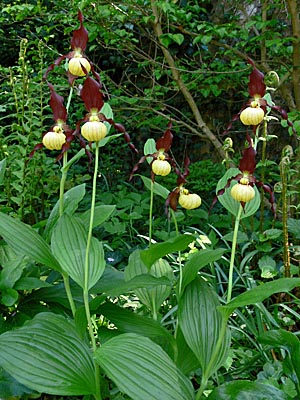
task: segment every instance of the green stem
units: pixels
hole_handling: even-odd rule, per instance
[[[280,163],[280,172],[282,187],[281,197],[282,199],[282,219],[283,241],[283,253],[284,275],[286,277],[291,277],[290,266],[290,252],[289,247],[288,224],[288,206],[287,201],[288,203],[287,182],[287,173],[286,168],[287,170],[288,160],[285,156]]]
[[[63,155],[63,166],[61,170],[62,173],[60,182],[59,201],[59,215],[60,217],[63,215],[64,207],[64,196],[65,184],[67,177],[68,169],[64,168],[67,163],[67,152],[64,152]]]
[[[235,222],[232,245],[230,263],[228,281],[228,286],[227,303],[230,302],[232,294],[233,278],[234,261],[235,257],[236,248],[238,231],[239,229],[239,225],[241,217],[243,210],[242,206],[240,205],[235,221]]]
[[[89,253],[91,245],[94,216],[96,197],[96,188],[98,171],[99,161],[99,142],[96,142],[95,151],[95,162],[93,178],[92,197],[91,201],[90,218],[86,249],[85,257],[84,276],[84,282],[83,297],[90,339],[91,339],[92,347],[93,351],[95,352],[97,348],[96,342],[91,315],[89,303]],[[97,392],[95,395],[95,400],[101,400],[100,379],[99,366],[95,364],[95,376]]]
[[[152,225],[153,211],[153,207],[154,189],[154,183],[151,178],[150,198],[150,202],[149,217],[149,247],[151,246],[152,238]]]
[[[59,202],[59,214],[60,218],[63,214],[64,208],[64,191],[67,174],[68,170],[64,168],[67,162],[67,153],[66,151],[63,155],[63,165],[62,170],[61,168],[62,174],[60,183]],[[73,297],[71,291],[70,285],[69,278],[68,274],[64,273],[61,275],[63,276],[64,284],[65,289],[70,306],[72,313],[72,314],[74,318],[76,312],[76,308]]]
[[[182,288],[183,275],[182,270],[181,253],[182,252],[178,251],[179,263],[179,276],[178,293],[178,298],[180,297]],[[179,230],[177,221],[174,210],[172,209],[171,208],[171,212],[175,227],[176,234],[178,237],[179,233]]]
[[[261,159],[262,168],[261,171],[261,175],[260,179],[263,183],[265,179],[265,165],[266,157],[267,137],[267,121],[264,121],[263,132],[262,152]],[[263,199],[264,193],[263,189],[261,189],[261,197],[260,216],[260,232],[264,231],[263,230],[264,220],[264,203]]]

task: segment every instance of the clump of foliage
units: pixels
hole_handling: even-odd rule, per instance
[[[184,151],[178,146],[176,126],[188,126],[184,116],[179,123],[177,111],[156,126],[152,137],[148,118],[141,118],[141,127],[145,123],[147,135],[142,145],[134,145],[124,125],[118,122],[111,105],[134,104],[134,96],[110,98],[90,55],[88,25],[92,37],[96,30],[91,22],[98,12],[84,20],[82,11],[78,11],[79,28],[73,30],[70,51],[61,53],[39,78],[39,97],[30,92],[27,67],[20,56],[22,85],[12,86],[17,114],[11,113],[4,118],[13,131],[5,139],[0,162],[0,184],[5,188],[0,215],[0,289],[0,395],[4,397],[38,397],[44,393],[54,396],[83,396],[97,400],[110,399],[188,400],[242,398],[250,394],[253,398],[297,399],[300,395],[300,343],[298,337],[299,251],[296,244],[299,239],[298,209],[293,205],[298,178],[294,179],[293,149],[284,147],[279,168],[267,158],[269,145],[277,140],[272,131],[272,123],[279,120],[289,129],[292,136],[298,135],[297,119],[290,117],[274,97],[271,85],[253,61],[248,59],[251,70],[248,80],[248,101],[237,110],[224,134],[216,140],[205,127],[193,101],[188,104],[197,124],[225,158],[218,165],[212,160],[190,163],[188,141]],[[152,23],[159,47],[169,64],[169,73],[161,71],[164,78],[172,75],[187,100],[190,96],[185,70],[178,75],[173,64],[184,41],[190,42],[191,34],[175,24],[188,18],[183,2],[171,8],[169,2],[151,2],[151,16],[147,7],[135,9],[146,23]],[[125,31],[134,44],[138,35],[128,23],[129,12],[125,5],[109,5],[102,12],[116,17],[110,28],[120,35]],[[46,185],[54,174],[56,178],[47,194],[54,205],[46,219],[39,210],[32,222],[32,197],[40,205],[36,181],[41,175]],[[112,190],[108,179],[101,179],[114,159],[130,160],[130,182],[117,179]],[[216,36],[233,39],[230,25],[225,25],[221,36],[220,26],[208,25],[206,34],[192,40],[200,55]],[[44,96],[50,92],[51,118],[44,116]],[[232,134],[235,124],[244,124],[243,141]],[[190,9],[199,11],[204,19],[209,19],[206,8],[191,4]],[[90,178],[87,184],[77,182],[72,170]],[[281,195],[278,202],[268,179],[271,175],[277,180],[276,193]],[[163,18],[169,15],[170,31],[162,32]],[[209,90],[219,97],[218,88],[212,85]],[[113,41],[109,31],[101,40]],[[149,66],[140,64],[141,70],[148,70]],[[39,114],[35,116],[37,102]]]

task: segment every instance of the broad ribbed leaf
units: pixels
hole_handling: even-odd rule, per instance
[[[195,279],[198,273],[203,267],[212,262],[219,260],[227,249],[218,248],[220,249],[203,249],[196,253],[194,253],[184,266],[183,272],[182,287],[182,292],[186,286]]]
[[[31,226],[27,225],[20,221],[0,212],[0,234],[11,248],[14,250],[17,255],[26,255],[35,261],[45,265],[56,270],[61,271],[61,267],[56,258],[52,254],[49,246],[46,242]]]
[[[74,325],[63,317],[52,313],[41,313],[22,327],[5,333],[0,336],[0,365],[19,382],[28,387],[37,391],[55,395],[75,395],[96,394],[94,365],[90,350],[85,343],[81,341],[75,329]]]
[[[4,179],[6,164],[6,159],[4,159],[0,161],[0,184],[1,186]]]
[[[151,267],[149,271],[147,267],[140,258],[141,252],[138,250],[131,254],[129,258],[128,265],[125,270],[125,280],[129,281],[130,280],[140,275],[149,273],[151,275],[155,277],[167,277],[171,282],[174,278],[173,271],[169,264],[166,260],[158,259]],[[156,313],[159,309],[164,300],[168,297],[171,291],[171,287],[166,285],[160,285],[152,288],[148,288],[136,289],[135,292],[138,297],[142,303],[146,305],[153,313]]]
[[[74,281],[84,288],[85,284],[85,259],[87,240],[87,233],[83,224],[77,219],[64,214],[60,219],[54,228],[51,243],[52,250],[54,254],[60,261],[63,270],[67,272]],[[96,238],[92,238],[89,253],[88,289],[95,285],[100,278],[105,268],[105,264],[104,253],[102,244]]]
[[[219,301],[217,295],[211,288],[206,281],[199,277],[190,283],[186,288],[180,299],[178,310],[178,319],[180,327],[187,343],[199,361],[203,371],[209,376],[217,370],[225,359],[230,343],[230,337],[229,330],[227,330],[221,347],[209,370],[208,368],[215,350],[219,337],[223,321],[221,313],[218,311]]]
[[[288,396],[284,392],[277,388],[271,385],[258,382],[253,382],[245,380],[239,380],[226,383],[217,388],[209,395],[208,400],[246,400],[250,399],[257,400],[264,400],[268,399],[277,400],[287,400]]]
[[[281,278],[274,281],[261,284],[260,286],[256,287],[245,292],[235,298],[227,304],[219,308],[221,313],[228,318],[230,315],[236,308],[258,303],[262,302],[267,298],[276,293],[284,292],[288,292],[300,285],[300,278]]]
[[[100,225],[108,219],[115,209],[117,207],[114,205],[99,205],[95,207],[94,211],[93,228],[98,226]],[[84,224],[87,228],[89,226],[90,218],[90,210],[87,211],[80,215],[80,219]]]
[[[159,196],[166,200],[170,192],[169,190],[160,184],[156,182],[154,182],[153,188],[154,194],[158,195]],[[151,185],[152,185],[151,181],[152,180],[147,177],[141,175],[137,175],[140,176],[143,181],[143,182],[147,189],[151,190]]]
[[[162,348],[147,338],[134,334],[122,334],[107,341],[96,351],[95,356],[96,361],[107,374],[109,378],[113,380],[120,390],[135,400],[194,400],[194,395],[192,386],[189,381],[177,368],[174,363],[162,349]]]
[[[80,202],[83,198],[85,194],[85,184],[81,184],[72,188],[65,193],[63,197],[63,211],[68,214],[71,215],[76,211]],[[46,241],[50,242],[52,230],[57,222],[59,218],[59,210],[60,202],[58,201],[53,208],[47,220],[47,223],[43,235]]]
[[[167,329],[162,326],[159,322],[145,316],[139,315],[128,310],[120,307],[112,303],[106,303],[97,308],[97,313],[103,315],[115,325],[121,333],[133,333],[141,335],[147,337],[169,349],[171,345],[172,351],[175,344],[173,337]]]
[[[180,327],[178,327],[176,334],[176,340],[177,350],[176,363],[177,367],[186,375],[189,376],[190,373],[200,368],[200,364],[198,360],[190,348],[187,344]]]
[[[141,259],[145,265],[149,268],[153,265],[155,261],[171,253],[180,251],[186,249],[191,242],[195,240],[195,236],[191,235],[184,234],[171,239],[164,242],[152,245],[149,249],[141,251]]]

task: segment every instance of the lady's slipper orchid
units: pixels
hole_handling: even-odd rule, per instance
[[[249,76],[248,91],[250,97],[249,101],[245,104],[238,114],[234,116],[226,129],[223,134],[227,135],[231,128],[234,121],[240,119],[244,125],[253,126],[253,132],[255,133],[257,127],[263,120],[268,107],[274,111],[279,112],[282,118],[287,121],[288,126],[293,127],[292,122],[288,120],[288,116],[286,111],[279,106],[272,104],[268,104],[264,97],[266,93],[267,88],[265,82],[265,77],[263,73],[257,69],[254,63],[251,59],[248,59],[248,62],[252,65],[253,69]]]
[[[107,133],[107,128],[104,122],[108,123],[115,128],[118,132],[122,133],[126,142],[130,148],[136,152],[138,152],[131,140],[123,125],[116,123],[111,119],[108,119],[101,111],[104,105],[104,97],[101,90],[102,84],[91,77],[87,77],[84,82],[83,86],[80,93],[81,99],[83,100],[85,107],[88,112],[84,118],[78,122],[74,135],[81,137],[80,133],[80,125],[84,122],[81,128],[81,134],[87,141],[98,141],[104,138]]]
[[[156,175],[164,176],[168,175],[171,171],[171,165],[175,168],[175,163],[172,157],[169,156],[167,152],[170,150],[172,142],[173,136],[171,132],[172,123],[170,122],[168,125],[167,129],[161,138],[156,141],[155,145],[157,152],[151,154],[147,154],[140,158],[138,162],[134,167],[130,176],[130,181],[134,174],[138,169],[141,164],[149,157],[153,158],[150,164],[151,168],[151,178],[153,182]]]
[[[201,205],[201,197],[194,193],[190,193],[184,186],[187,182],[187,178],[190,172],[188,168],[190,161],[188,157],[186,157],[184,163],[184,171],[183,173],[176,168],[175,171],[178,176],[177,181],[177,187],[171,192],[170,192],[166,202],[166,212],[168,215],[168,209],[169,205],[175,212],[177,209],[178,203],[182,207],[189,210],[197,208]]]
[[[244,149],[243,155],[239,163],[239,167],[240,173],[233,177],[229,179],[226,186],[217,193],[217,196],[224,194],[226,188],[228,188],[233,180],[236,180],[238,183],[233,186],[231,190],[231,196],[236,200],[240,202],[244,209],[246,203],[253,199],[255,195],[254,186],[260,187],[266,192],[270,195],[271,209],[275,215],[275,197],[273,192],[269,186],[257,180],[254,174],[256,166],[256,152],[252,145],[252,143],[250,140],[248,147]],[[213,204],[217,201],[215,200]]]
[[[80,23],[80,27],[78,29],[73,31],[71,42],[71,51],[66,54],[62,55],[57,59],[55,60],[53,64],[49,66],[44,75],[44,79],[47,79],[49,72],[53,70],[56,66],[60,65],[63,60],[68,59],[69,61],[68,66],[69,82],[72,86],[73,81],[78,77],[86,76],[91,70],[96,79],[100,81],[99,74],[95,71],[92,63],[86,58],[85,53],[86,48],[88,40],[88,32],[83,24],[83,15],[81,11],[78,11],[78,18]]]
[[[48,132],[44,133],[42,143],[37,144],[32,151],[29,156],[31,158],[37,150],[41,149],[44,145],[47,149],[54,150],[62,150],[61,154],[59,155],[57,159],[60,159],[62,155],[70,146],[70,143],[74,140],[73,132],[70,127],[66,124],[67,116],[67,112],[65,107],[63,103],[64,100],[62,96],[58,95],[55,91],[53,86],[48,82],[48,86],[51,92],[49,104],[52,110],[55,123]]]

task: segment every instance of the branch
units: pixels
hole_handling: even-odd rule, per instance
[[[203,120],[201,114],[197,105],[191,93],[186,86],[183,81],[180,74],[173,57],[167,48],[161,42],[160,38],[163,33],[158,9],[155,3],[155,0],[151,0],[152,11],[155,18],[153,28],[154,26],[154,32],[157,38],[160,45],[162,51],[172,73],[173,78],[179,89],[186,100],[193,114],[198,126],[204,133],[207,138],[213,145],[217,151],[221,159],[225,159],[225,153],[222,147],[222,143],[216,137]]]

